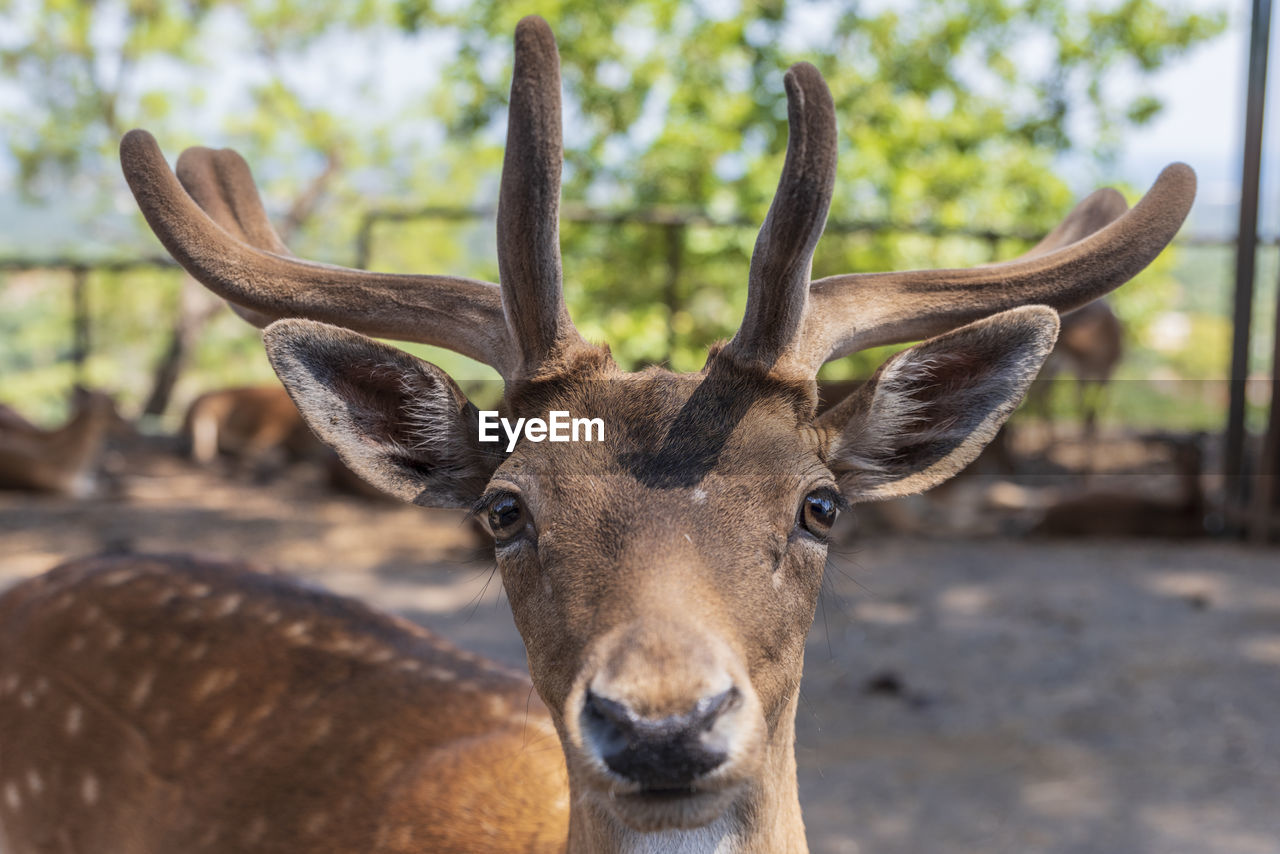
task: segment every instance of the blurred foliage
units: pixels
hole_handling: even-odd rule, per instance
[[[1119,72],[1138,81],[1221,30],[1224,17],[1195,14],[1150,0],[916,0],[904,3],[549,0],[538,8],[559,36],[565,92],[565,199],[617,210],[657,207],[755,223],[764,219],[788,139],[782,74],[793,61],[813,61],[829,81],[839,114],[841,160],[831,221],[885,223],[884,231],[827,234],[814,261],[814,277],[849,271],[977,264],[1018,253],[1027,243],[913,234],[912,224],[1030,234],[1043,232],[1069,209],[1073,195],[1052,170],[1056,155],[1080,149],[1103,162],[1116,151],[1126,129],[1153,119],[1161,106],[1148,92],[1110,85]],[[88,4],[54,0],[0,0],[0,65],[23,95],[6,113],[6,144],[20,165],[21,186],[31,195],[55,196],[71,182],[91,182],[105,201],[121,202],[115,147],[122,131],[139,124],[155,130],[169,156],[195,142],[235,145],[255,167],[269,208],[283,223],[320,176],[327,176],[314,210],[289,241],[304,256],[349,263],[359,215],[370,208],[493,204],[500,167],[514,25],[529,8],[505,2],[219,0],[121,0]],[[665,362],[682,371],[701,366],[708,343],[731,335],[740,318],[755,227],[692,227],[677,236],[660,227],[565,223],[561,226],[569,306],[584,335],[607,342],[625,365]],[[376,228],[372,266],[496,277],[492,223],[408,222]],[[127,333],[147,338],[149,349],[129,350],[130,368],[103,379],[132,388],[134,368],[153,360],[162,343],[122,316],[131,312],[153,331],[177,306],[177,276],[163,288],[139,278],[120,286],[94,282],[98,347]],[[228,317],[204,338],[189,387],[260,376],[263,365],[254,333]],[[1154,321],[1175,285],[1166,266],[1123,292],[1121,312],[1137,328]],[[379,79],[379,53],[408,43],[441,74]],[[0,344],[0,359],[31,346],[48,355],[66,350],[68,338],[59,307],[41,333]],[[465,380],[493,373],[438,349],[416,348]],[[827,366],[837,377],[865,373],[885,355],[879,351]],[[667,263],[678,250],[680,274],[672,280]],[[2,396],[14,397],[7,375]]]

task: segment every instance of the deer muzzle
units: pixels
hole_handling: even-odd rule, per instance
[[[759,774],[764,728],[760,705],[743,665],[728,645],[701,628],[655,619],[636,622],[598,642],[594,651],[569,698],[565,715],[577,780],[628,825],[643,830],[664,827],[696,827],[716,819],[743,784]]]

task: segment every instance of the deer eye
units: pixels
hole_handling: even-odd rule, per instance
[[[797,527],[802,528],[810,534],[820,539],[825,539],[837,517],[842,504],[839,494],[829,487],[822,487],[806,495],[802,502],[797,515]]]
[[[519,497],[513,493],[506,492],[498,494],[489,501],[485,517],[490,532],[499,543],[512,539],[523,531],[527,522],[527,513]]]

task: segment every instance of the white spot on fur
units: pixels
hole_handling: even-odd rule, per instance
[[[81,731],[83,724],[83,710],[81,706],[77,705],[72,705],[68,710],[65,722],[65,728],[68,735],[75,736]]]
[[[80,791],[82,799],[86,805],[91,806],[97,803],[100,793],[100,785],[95,775],[90,772],[86,772],[82,780]]]
[[[243,600],[242,594],[233,593],[223,596],[214,612],[214,616],[220,617],[224,617],[236,612],[239,608]]]
[[[102,586],[117,586],[126,582],[134,578],[138,574],[136,570],[132,569],[124,569],[111,572],[101,576],[100,582]]]
[[[324,813],[313,813],[306,821],[304,825],[304,831],[311,835],[319,835],[324,829],[329,821],[329,816]]]
[[[255,723],[269,716],[276,706],[274,701],[268,700],[258,705],[249,715],[249,723]]]
[[[15,811],[21,807],[22,803],[21,795],[18,787],[16,783],[11,781],[6,783],[4,787],[5,801],[10,808]]]
[[[207,585],[202,583],[194,583],[187,588],[187,592],[191,597],[201,598],[207,596],[211,592],[211,588]]]
[[[23,707],[29,709],[34,707],[36,700],[35,694],[30,690],[24,690],[20,696],[20,701]]]
[[[433,679],[446,682],[453,681],[457,678],[453,671],[443,668],[436,667],[431,669],[428,675]]]
[[[287,638],[291,640],[302,640],[307,636],[310,629],[310,624],[305,621],[296,621],[285,628],[282,633]]]
[[[229,687],[238,679],[238,674],[232,670],[219,668],[209,671],[197,684],[192,695],[194,700],[201,701]]]
[[[27,789],[34,795],[38,795],[43,792],[44,786],[43,779],[35,769],[29,769],[26,775]]]
[[[220,739],[230,731],[235,721],[236,715],[234,710],[229,709],[221,712],[208,729],[207,734],[211,739]]]

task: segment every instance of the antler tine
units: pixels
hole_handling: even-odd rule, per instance
[[[810,63],[797,63],[787,73],[784,79],[788,100],[789,137],[785,161],[773,202],[756,240],[750,267],[747,303],[743,323],[723,353],[773,367],[794,345],[800,336],[806,310],[813,253],[824,228],[834,187],[837,155],[836,125],[833,100],[821,73]]]
[[[515,57],[510,100],[508,133],[501,181],[497,225],[498,255],[502,298],[507,324],[521,359],[520,371],[529,375],[564,344],[582,341],[569,317],[563,297],[558,225],[562,150],[559,58],[554,37],[546,22],[535,15],[520,20],[515,35]]]
[[[199,146],[186,149],[179,155],[174,171],[181,185],[211,219],[233,235],[262,250],[288,256],[292,255],[271,224],[263,206],[248,165],[238,153],[230,149],[219,150]]]
[[[1087,237],[1125,214],[1130,208],[1122,194],[1110,187],[1096,190],[1076,205],[1061,222],[1038,243],[1015,260],[1025,260],[1050,253]]]
[[[237,155],[210,157],[196,153],[184,170],[200,204],[190,196],[167,165],[154,138],[143,130],[132,130],[121,141],[121,162],[127,181],[147,221],[166,249],[191,275],[227,301],[250,311],[252,320],[293,317],[314,319],[339,325],[373,336],[442,346],[490,365],[505,377],[511,374],[515,361],[505,329],[499,288],[493,284],[451,276],[385,274],[314,263],[289,256],[265,220],[248,170]],[[207,205],[216,219],[211,218],[200,205]]]
[[[810,291],[811,304],[803,334],[804,362],[813,372],[825,362],[869,347],[918,340],[936,335],[995,313],[1022,305],[1044,304],[1064,313],[1089,302],[1120,286],[1147,266],[1174,237],[1188,213],[1195,194],[1195,174],[1186,164],[1176,163],[1165,168],[1149,192],[1133,209],[1115,217],[1115,200],[1108,194],[1086,198],[1040,245],[1019,259],[978,268],[839,275],[813,282]]]
[[[230,149],[214,149],[199,146],[186,149],[179,156],[174,170],[179,181],[188,193],[212,220],[234,236],[257,248],[285,256],[292,255],[272,226],[263,206],[248,165],[238,153]],[[232,302],[226,304],[243,319],[260,328],[269,325],[276,317],[251,310]]]

